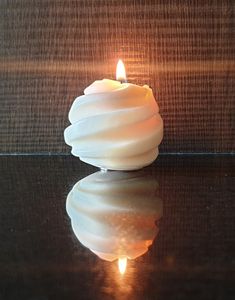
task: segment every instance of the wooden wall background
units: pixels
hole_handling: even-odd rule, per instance
[[[70,150],[63,142],[63,130],[68,124],[67,116],[71,103],[77,95],[82,94],[84,88],[96,79],[114,78],[117,59],[121,57],[126,64],[129,81],[138,84],[149,84],[156,94],[165,123],[165,137],[160,151],[165,152],[233,152],[234,146],[235,84],[234,80],[235,70],[235,15],[235,0],[177,1],[159,0],[155,1],[127,0],[80,0],[76,1],[64,0],[1,0],[0,5],[0,102],[0,153],[25,153],[44,152],[64,153]]]

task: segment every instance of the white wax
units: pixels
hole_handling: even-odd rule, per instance
[[[71,220],[73,231],[81,243],[101,258],[110,261],[123,257],[133,259],[145,253],[158,233],[158,229],[154,223],[162,217],[162,201],[155,195],[158,188],[157,182],[143,170],[135,172],[97,172],[87,177],[76,183],[67,197],[66,208]]]
[[[159,113],[159,109],[154,97],[151,89],[146,85],[142,87],[132,84],[126,83],[122,84],[117,81],[104,79],[95,82],[85,89],[85,94],[75,99],[69,113],[69,118],[71,125],[64,131],[65,142],[72,147],[72,154],[79,157],[83,161],[98,167],[113,170],[132,170],[141,168],[153,162],[156,158],[158,154],[158,148],[163,136],[163,122]]]

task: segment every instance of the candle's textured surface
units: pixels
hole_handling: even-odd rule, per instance
[[[97,172],[87,177],[76,183],[67,198],[66,208],[71,220],[73,231],[81,243],[101,258],[110,261],[117,259],[122,256],[132,259],[144,254],[152,243],[158,232],[155,221],[160,219],[162,215],[162,201],[155,195],[159,185],[149,174],[143,171],[137,171],[135,172]]]
[[[96,81],[87,88],[85,90],[83,95],[75,99],[69,113],[69,118],[71,125],[66,129],[64,134],[66,143],[72,147],[72,154],[79,157],[83,161],[101,168],[117,170],[127,170],[138,169],[150,164],[155,160],[158,154],[158,148],[163,136],[163,122],[159,112],[159,108],[155,100],[151,89],[146,85],[141,87],[136,85],[127,83],[123,84],[117,81],[104,79],[105,80]]]

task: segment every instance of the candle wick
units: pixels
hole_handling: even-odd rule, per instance
[[[121,78],[123,79],[119,79],[119,81],[121,84],[126,83],[127,83],[127,79]]]

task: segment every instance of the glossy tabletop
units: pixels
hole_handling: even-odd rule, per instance
[[[128,259],[125,275],[120,275],[116,259],[112,262],[102,259],[78,240],[72,228],[70,219],[66,210],[66,197],[77,182],[99,170],[70,156],[0,156],[0,165],[0,299],[46,300],[51,299],[169,299],[235,299],[235,239],[234,235],[235,229],[235,177],[233,156],[162,156],[152,165],[144,169],[142,177],[138,177],[137,189],[144,183],[148,184],[149,180],[156,183],[152,200],[145,194],[143,185],[142,203],[137,192],[138,204],[132,191],[128,201],[132,211],[140,206],[151,215],[151,205],[162,203],[161,212],[155,223],[157,231],[148,251],[134,259]],[[138,228],[129,228],[129,209],[125,216],[125,223],[120,222],[120,226],[127,229],[131,243],[131,234],[140,235],[145,225],[138,222]],[[130,195],[128,189],[129,184],[124,175],[122,184],[118,184],[118,195]],[[108,231],[112,230],[112,219],[101,209],[102,216]],[[106,181],[114,177],[113,173],[106,173]],[[96,201],[97,186],[93,192],[92,201]],[[105,193],[112,200],[112,192]],[[112,242],[112,234],[106,238]],[[96,239],[93,232],[91,243]],[[107,181],[104,188],[110,189]]]

